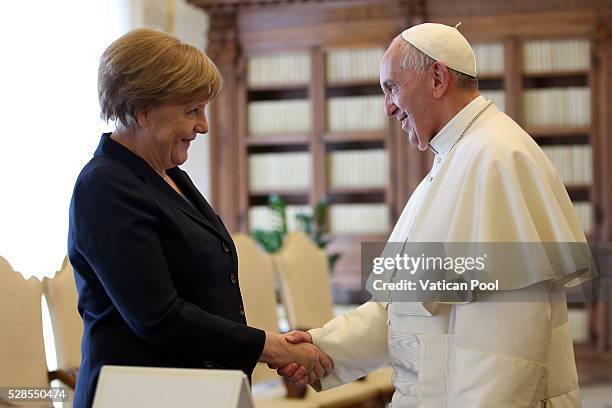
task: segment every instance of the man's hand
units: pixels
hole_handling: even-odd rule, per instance
[[[278,374],[284,377],[289,383],[302,385],[311,384],[323,377],[320,374],[315,377],[309,374],[306,368],[295,363],[292,363],[285,366],[278,366]],[[287,342],[295,345],[304,344],[312,344],[312,338],[309,333],[301,331],[292,331],[285,334],[284,337]],[[325,353],[318,349],[320,354],[320,362],[325,368],[324,376],[328,375],[333,370],[333,363],[329,357]]]
[[[296,335],[291,332],[286,335],[282,335],[266,332],[266,340],[260,361],[267,363],[272,368],[279,368],[295,367],[293,374],[288,380],[292,383],[302,385],[306,385],[315,381],[329,374],[332,369],[332,363],[328,356],[313,345],[309,334],[304,333],[309,341],[305,341],[304,335]]]

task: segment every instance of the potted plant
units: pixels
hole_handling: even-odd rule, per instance
[[[275,228],[267,230],[261,229],[256,229],[250,234],[267,253],[274,253],[279,251],[288,232],[286,211],[287,206],[284,200],[278,195],[270,195],[267,202],[267,206],[273,215]],[[311,214],[303,213],[297,213],[296,218],[299,229],[309,236],[318,247],[325,250],[330,241],[326,226],[327,225],[328,205],[327,201],[323,199],[316,204]],[[333,271],[334,266],[341,257],[341,253],[333,253],[328,255],[330,271]]]

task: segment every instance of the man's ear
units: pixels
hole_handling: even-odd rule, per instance
[[[436,99],[443,97],[447,90],[450,84],[451,79],[449,71],[445,64],[436,61],[433,65],[433,90],[432,96]]]
[[[137,122],[140,128],[147,128],[150,123],[150,110],[148,106],[145,106],[137,111],[135,115],[136,122]]]

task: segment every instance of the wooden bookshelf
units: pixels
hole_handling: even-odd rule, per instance
[[[576,71],[566,71],[561,70],[557,71],[535,72],[527,72],[523,73],[523,77],[528,78],[585,78],[589,75],[589,71],[582,70]]]
[[[270,190],[268,191],[262,191],[250,192],[248,195],[248,207],[255,206],[265,206],[268,201],[268,197],[272,194],[277,194],[289,205],[303,205],[308,204],[309,200],[308,201],[309,194],[307,191],[275,190]],[[248,223],[248,218],[246,220]]]
[[[612,123],[612,12],[599,0],[588,0],[579,5],[571,0],[518,1],[420,0],[290,1],[244,0],[188,0],[210,12],[209,52],[225,79],[224,90],[211,105],[211,156],[213,205],[230,231],[248,231],[248,207],[265,204],[265,195],[276,191],[249,192],[248,157],[252,152],[279,151],[298,148],[308,152],[312,160],[312,185],[301,192],[279,191],[291,203],[312,205],[326,197],[337,203],[356,202],[377,202],[387,204],[390,213],[389,226],[393,226],[408,199],[431,165],[431,155],[411,148],[397,121],[391,118],[383,130],[330,132],[326,127],[326,101],[332,97],[381,94],[377,80],[326,81],[326,56],[330,49],[386,47],[393,38],[407,27],[425,21],[439,22],[452,26],[461,21],[461,31],[472,44],[497,43],[503,45],[503,73],[484,73],[479,79],[481,90],[504,91],[505,112],[519,123],[539,143],[546,145],[575,143],[591,145],[593,154],[593,182],[589,185],[568,185],[567,189],[572,199],[591,202],[593,230],[588,234],[589,240],[607,242],[612,239]],[[527,89],[555,86],[566,86],[588,86],[591,91],[591,120],[588,126],[526,126],[522,111],[523,95]],[[382,148],[388,153],[388,184],[383,188],[331,188],[328,184],[327,154],[331,151],[354,148],[360,146]],[[249,101],[296,99],[309,100],[311,131],[298,134],[248,136],[247,113]],[[591,43],[591,61],[589,70],[564,70],[545,72],[523,72],[523,43],[536,39],[548,40],[586,38]],[[310,57],[310,82],[297,84],[248,86],[246,72],[249,58],[253,56],[294,51],[306,52]],[[334,234],[332,247],[346,254],[334,274],[353,291],[359,279],[359,248],[362,241],[387,239],[387,234]],[[599,356],[612,350],[608,305],[589,305],[594,330],[588,342],[578,349],[595,350],[593,355]]]
[[[328,143],[335,142],[381,142],[385,140],[387,135],[385,134],[388,132],[381,130],[377,130],[373,131],[353,131],[331,132],[327,132],[322,135],[323,140]]]
[[[251,196],[268,196],[273,194],[277,194],[281,196],[294,196],[307,195],[309,191],[300,189],[272,189],[266,190],[259,189],[255,190],[248,191]]]
[[[345,204],[356,203],[385,203],[385,188],[374,188],[370,189],[362,188],[361,189],[355,188],[329,188],[327,199],[330,204],[336,204],[341,203]]]
[[[247,90],[247,97],[249,101],[275,101],[293,99],[308,99],[308,90],[301,87],[292,88],[288,87],[282,87],[274,88],[272,84],[271,87],[266,89],[261,88],[257,90]]]
[[[326,82],[326,87],[328,90],[332,90],[336,88],[342,89],[343,88],[352,88],[366,90],[370,91],[370,94],[383,94],[379,84],[377,80],[365,79],[362,80],[345,80],[341,81],[337,80]]]
[[[591,134],[591,128],[587,127],[556,126],[548,126],[544,127],[528,127],[524,129],[533,137],[536,138],[551,138],[564,137],[587,136]]]
[[[364,195],[373,194],[384,194],[384,187],[330,187],[328,190],[331,195],[357,194],[366,194]]]
[[[591,202],[591,195],[592,185],[584,185],[570,184],[565,186],[572,201],[577,202],[583,201],[587,202]]]
[[[550,10],[530,13],[508,12],[504,15],[494,14],[496,23],[492,24],[492,15],[440,18],[439,22],[450,24],[454,21],[463,21],[462,30],[471,41],[497,41],[505,43],[505,73],[503,77],[503,87],[506,98],[506,111],[539,143],[546,145],[591,144],[593,151],[593,184],[567,184],[566,188],[573,202],[590,203],[592,210],[592,230],[586,235],[590,242],[608,242],[612,236],[610,229],[610,216],[612,207],[610,186],[612,182],[611,174],[605,162],[610,160],[610,119],[611,109],[610,98],[611,90],[600,92],[602,82],[610,84],[611,67],[610,10],[604,12],[593,10],[554,11],[551,3]],[[528,89],[559,88],[572,87],[589,87],[591,94],[591,123],[587,126],[539,126],[527,125],[522,115],[522,95]],[[586,70],[553,70],[537,72],[523,72],[522,48],[524,43],[532,39],[547,40],[569,39],[570,38],[587,39],[591,45],[590,68]],[[584,379],[593,377],[593,373],[601,371],[601,360],[608,360],[607,369],[611,368],[609,357],[612,353],[612,345],[610,341],[611,324],[608,304],[604,302],[571,304],[570,307],[579,307],[588,311],[588,332],[586,342],[575,345],[576,358],[585,366],[586,375]],[[484,83],[496,81],[486,76]],[[599,363],[593,368],[589,365],[594,362]]]
[[[248,91],[254,93],[259,93],[282,92],[301,92],[305,93],[307,91],[309,84],[302,84],[299,83],[295,84],[278,84],[256,85],[248,85]]]
[[[483,74],[478,74],[478,77],[479,83],[491,81],[503,81],[503,73],[485,73]]]
[[[295,145],[304,145],[308,144],[309,140],[309,134],[305,133],[299,133],[297,134],[274,134],[251,136],[246,136],[246,145],[251,146],[272,146]]]

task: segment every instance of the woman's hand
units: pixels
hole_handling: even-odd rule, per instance
[[[276,372],[290,383],[294,384],[304,384],[306,381],[311,384],[314,382],[310,377],[305,367],[297,365],[296,363],[292,363],[286,366],[278,368]],[[295,330],[284,334],[285,340],[292,344],[308,343],[312,344],[313,343],[311,335],[308,332]],[[333,369],[333,362],[326,354],[321,351],[322,355],[328,360],[329,360],[330,368],[325,375],[326,377]],[[321,378],[321,377],[315,379],[315,381]]]
[[[304,385],[314,382],[323,377],[328,375],[333,369],[333,365],[329,357],[315,346],[309,342],[300,342],[293,344],[283,335],[266,332],[266,339],[263,351],[259,361],[267,363],[272,368],[278,368],[285,369],[288,367],[295,367],[295,370],[291,370],[293,375],[290,376],[289,381],[296,384]]]

